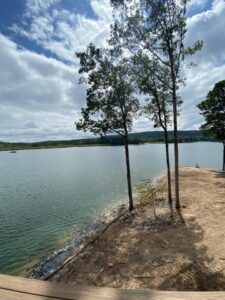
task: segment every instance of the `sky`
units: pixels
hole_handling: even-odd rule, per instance
[[[83,51],[91,41],[98,46],[104,46],[109,33],[109,29],[112,18],[112,11],[108,0],[0,0],[0,7],[0,141],[21,142],[27,142],[47,140],[74,139],[91,136],[75,130],[74,122],[79,119],[81,108],[85,106],[85,88],[78,84],[79,77],[78,73],[79,63],[75,56],[75,51]],[[182,71],[186,79],[186,85],[179,90],[183,101],[179,121],[179,130],[198,129],[203,120],[196,106],[200,101],[204,100],[208,92],[216,82],[225,79],[225,0],[192,0],[188,6],[188,17],[187,22],[188,30],[185,43],[189,45],[198,39],[204,42],[203,49],[191,59],[197,66],[192,69],[184,68]],[[142,117],[134,122],[133,132],[153,130],[151,123]]]

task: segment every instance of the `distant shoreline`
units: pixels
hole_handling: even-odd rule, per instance
[[[93,147],[113,147],[122,146],[124,145],[119,145],[101,144],[93,144],[89,145],[87,144],[83,144],[85,145],[81,145],[59,146],[49,146],[43,147],[45,146],[35,147],[36,148],[32,147],[17,148],[1,149],[0,147],[0,152],[7,152],[15,150],[15,151],[32,150],[51,149],[59,149],[72,148]],[[219,141],[204,140],[200,140],[198,141],[180,141],[179,144],[188,143],[206,142],[210,142],[215,143],[215,142],[219,143]],[[156,144],[163,144],[163,142],[147,142],[143,143],[135,144],[130,143],[129,145],[137,145]],[[173,142],[170,142],[170,144],[173,144]]]
[[[58,148],[81,147],[106,146],[123,146],[124,142],[121,136],[115,135],[107,135],[109,136],[90,138],[85,139],[69,140],[43,141],[39,142],[25,143],[14,143],[0,142],[0,151],[10,151],[40,149],[53,149]],[[132,145],[151,144],[164,142],[164,131],[148,131],[150,132],[129,133],[129,144]],[[203,132],[199,130],[190,130],[188,131],[179,131],[179,143],[205,142],[218,142],[211,136],[205,136]],[[169,131],[169,143],[173,143],[173,131]]]

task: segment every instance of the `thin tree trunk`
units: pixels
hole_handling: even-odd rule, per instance
[[[170,46],[170,42],[169,41],[167,42],[168,48],[170,64],[170,67],[172,83],[172,94],[173,110],[174,140],[174,148],[175,168],[175,200],[176,204],[175,206],[177,210],[180,210],[179,188],[179,156],[178,141],[178,137],[177,118],[177,103],[176,84],[176,78],[174,68],[174,64],[173,47]]]
[[[223,171],[225,171],[225,141],[223,141]]]
[[[176,204],[175,206],[178,211],[180,208],[179,189],[179,156],[178,141],[178,137],[177,118],[177,103],[176,84],[176,80],[174,72],[174,66],[172,54],[170,51],[171,74],[172,84],[172,91],[173,107],[173,111],[174,139],[174,147],[175,167],[175,196]]]
[[[172,196],[171,181],[171,177],[170,162],[169,151],[168,134],[167,128],[165,128],[164,131],[165,139],[166,155],[167,170],[167,174],[168,190],[168,202],[171,207],[172,205]]]
[[[179,189],[179,154],[178,143],[178,139],[177,120],[177,104],[176,89],[175,84],[174,82],[173,93],[173,109],[174,127],[174,148],[175,166],[175,193],[176,205],[176,209],[180,209]]]
[[[129,198],[129,211],[132,211],[134,209],[132,193],[131,177],[130,170],[130,165],[129,152],[128,139],[128,135],[126,132],[124,137],[125,147],[125,151],[126,161],[127,177],[128,194]]]

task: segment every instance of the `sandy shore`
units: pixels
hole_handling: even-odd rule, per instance
[[[156,207],[157,221],[154,216],[152,203],[142,206],[138,205],[133,213],[125,215],[111,226],[93,243],[67,264],[49,280],[60,282],[67,282],[79,285],[99,286],[136,289],[187,290],[225,290],[225,174],[219,171],[193,168],[182,168],[180,179],[182,213],[178,215],[175,211],[172,219],[165,199],[165,194],[160,194],[156,200]]]

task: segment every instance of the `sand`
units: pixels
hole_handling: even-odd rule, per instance
[[[146,206],[136,205],[134,212],[126,214],[106,230],[103,235],[92,244],[83,252],[67,264],[49,280],[79,285],[133,289],[185,290],[225,290],[225,173],[213,170],[189,167],[180,169],[180,188],[182,209],[180,214],[174,212],[173,217],[167,204],[165,192],[157,195],[155,203],[157,218],[154,217],[152,199]]]

